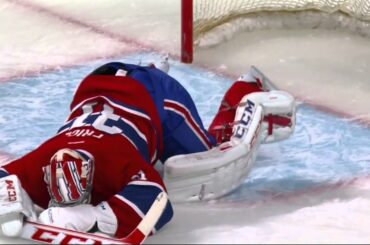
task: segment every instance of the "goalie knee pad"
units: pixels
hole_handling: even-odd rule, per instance
[[[208,132],[216,138],[218,144],[229,141],[232,134],[232,127],[233,127],[236,110],[242,98],[247,94],[255,92],[262,91],[258,84],[254,82],[236,81],[225,94],[218,111],[210,126]]]

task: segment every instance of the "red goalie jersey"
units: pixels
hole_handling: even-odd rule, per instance
[[[219,111],[212,123],[208,133],[204,128],[193,101],[185,89],[173,78],[155,68],[113,62],[102,66],[84,79],[77,90],[72,102],[70,116],[56,135],[28,154],[0,168],[0,178],[10,174],[17,175],[22,185],[34,203],[44,208],[56,206],[83,204],[91,204],[95,207],[107,207],[112,210],[113,215],[117,222],[108,234],[114,233],[118,237],[124,237],[133,230],[145,215],[160,192],[166,191],[160,175],[152,166],[159,160],[163,162],[171,156],[204,151],[208,150],[217,144],[229,139],[231,135],[231,127],[239,101],[246,94],[261,90],[256,82],[251,83],[239,82],[235,83],[226,94]],[[172,219],[173,211],[169,201],[153,232],[162,227]],[[90,193],[86,199],[84,192]]]
[[[61,127],[57,135],[48,140],[36,149],[23,157],[8,164],[0,171],[0,177],[9,174],[16,174],[21,181],[22,185],[34,202],[43,208],[48,208],[50,201],[50,195],[44,177],[43,168],[50,164],[51,158],[59,149],[66,148],[77,151],[87,152],[93,156],[95,162],[90,203],[95,206],[106,200],[118,220],[118,226],[115,232],[116,237],[123,237],[133,230],[144,216],[159,193],[166,190],[159,174],[151,165],[155,163],[162,154],[163,145],[161,121],[150,94],[141,83],[129,77],[90,75],[82,82],[76,93],[71,106],[71,113],[65,125]],[[160,228],[172,218],[173,212],[169,202],[154,231]]]

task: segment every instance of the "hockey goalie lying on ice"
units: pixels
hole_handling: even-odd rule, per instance
[[[166,73],[170,67],[165,59],[160,65],[141,66],[116,62],[106,64],[96,69],[81,82],[71,103],[69,117],[54,136],[26,155],[7,164],[0,169],[0,221],[3,234],[7,236],[17,236],[21,234],[25,217],[38,223],[85,232],[96,231],[121,238],[132,232],[145,217],[160,193],[169,193],[169,198],[148,233],[154,233],[171,220],[173,212],[170,200],[177,201],[209,200],[226,194],[239,186],[245,179],[254,162],[260,142],[273,142],[285,139],[295,130],[295,109],[294,98],[286,92],[275,90],[269,91],[265,77],[255,68],[235,82],[224,96],[220,108],[208,131],[204,128],[193,101],[187,91],[173,78]],[[157,162],[165,162],[163,179],[153,166]],[[35,204],[45,210],[38,214],[34,211]]]

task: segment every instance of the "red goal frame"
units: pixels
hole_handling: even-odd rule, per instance
[[[192,63],[193,61],[193,0],[181,0],[181,61],[184,63]]]

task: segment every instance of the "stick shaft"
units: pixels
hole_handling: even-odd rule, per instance
[[[24,239],[50,244],[142,244],[151,232],[161,216],[166,206],[168,198],[166,193],[161,192],[157,197],[146,215],[135,229],[126,237],[120,239],[116,239],[106,236],[89,233],[80,232],[57,227],[41,224],[36,222],[28,221],[25,222],[21,236]]]

